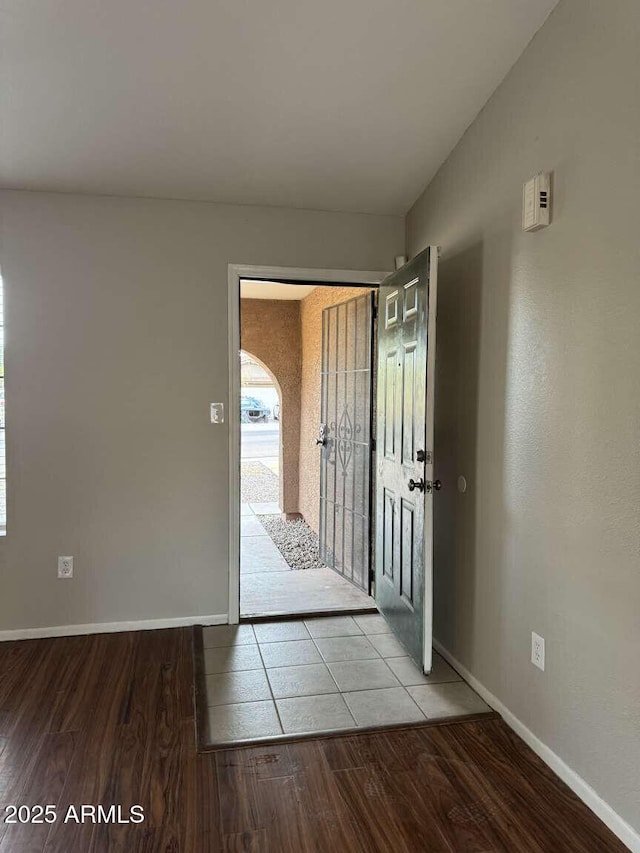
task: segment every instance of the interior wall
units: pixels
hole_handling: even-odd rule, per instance
[[[299,502],[300,512],[315,532],[319,533],[320,457],[320,450],[316,443],[319,430],[321,411],[322,310],[326,308],[363,294],[363,287],[319,286],[301,301],[301,335],[302,353],[300,446],[299,457],[300,471]],[[388,264],[384,269],[393,267]]]
[[[228,263],[319,268],[386,269],[404,246],[403,218],[185,202],[4,191],[0,195],[0,262],[5,285],[8,500],[8,533],[0,543],[0,630],[149,619],[180,618],[226,613],[228,600],[229,458],[228,426],[209,423],[209,402],[228,402]],[[57,580],[57,555],[75,556],[74,579]]]
[[[279,384],[281,395],[280,430],[280,509],[286,513],[298,513],[298,491],[300,428],[301,360],[300,300],[289,300],[241,299],[241,348],[259,359],[271,372]]]
[[[640,195],[640,51],[640,5],[634,0],[562,0],[407,217],[408,249],[412,256],[429,244],[440,244],[435,470],[444,485],[435,502],[435,633],[444,646],[627,821],[640,830],[640,730],[638,726],[640,638],[640,392],[640,265],[637,206]],[[540,170],[553,171],[552,225],[536,233],[521,233],[521,183]],[[530,664],[532,629],[546,639],[546,672]],[[467,493],[456,491],[457,475],[467,477]]]

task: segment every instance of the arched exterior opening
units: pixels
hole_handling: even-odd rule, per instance
[[[259,358],[252,353],[243,348],[241,351],[241,382],[244,378],[244,373],[242,361],[244,356],[251,362],[258,366],[268,376],[271,383],[277,392],[278,404],[282,407],[282,391],[277,378],[269,367]],[[268,405],[273,401],[267,400]],[[259,385],[255,385],[256,389],[260,387]],[[243,386],[247,388],[252,386]]]
[[[288,515],[298,514],[300,433],[301,355],[299,321],[299,303],[282,301],[274,303],[267,300],[243,299],[241,314],[241,349],[264,369],[272,378],[280,398],[280,463],[279,467],[280,483],[280,510]]]
[[[278,440],[278,484],[279,492],[278,503],[281,511],[283,511],[284,503],[283,470],[284,466],[283,439],[283,418],[286,418],[286,408],[283,404],[283,393],[277,378],[269,366],[254,354],[245,349],[241,351],[241,376],[243,381],[241,398],[245,395],[254,396],[263,401],[273,411],[273,399],[265,396],[264,391],[269,390],[258,385],[244,384],[244,378],[246,374],[245,368],[253,364],[260,368],[269,379],[277,395],[279,435]],[[245,416],[241,412],[241,421],[246,422]]]

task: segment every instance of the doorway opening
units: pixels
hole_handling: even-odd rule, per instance
[[[240,282],[240,490],[240,617],[245,618],[287,616],[303,613],[367,612],[376,609],[371,593],[369,521],[372,405],[373,285],[367,284],[293,283],[242,278]]]
[[[379,611],[409,657],[428,674],[432,667],[434,495],[447,486],[434,477],[434,404],[438,249],[430,246],[392,274],[288,269],[229,265],[230,371],[229,397],[230,505],[229,622],[351,612]],[[240,362],[241,349],[265,369],[279,391],[279,515],[259,514],[242,505],[240,435],[241,395]],[[296,567],[291,555],[317,553],[317,563]],[[309,534],[301,545],[291,541],[295,521]],[[345,619],[335,619],[335,630],[347,630]],[[286,629],[305,634],[301,626]],[[255,418],[264,418],[257,405]],[[272,554],[262,557],[265,546]]]
[[[233,266],[229,268],[231,332],[230,409],[231,500],[230,625],[202,629],[203,656],[198,656],[202,696],[208,704],[205,745],[316,734],[365,726],[405,725],[429,719],[490,712],[489,708],[431,648],[433,497],[444,485],[434,478],[433,421],[437,252],[431,246],[391,275],[334,273],[321,282],[318,271],[268,270]],[[279,491],[278,515],[256,512],[255,487],[241,490],[241,349],[265,370],[279,393]],[[312,552],[319,565],[294,567],[290,539],[297,522],[313,536],[297,548],[307,560]],[[256,421],[269,425],[259,403],[251,403]],[[276,528],[285,528],[288,543],[279,542]],[[373,565],[375,569],[375,596],[371,596]],[[379,317],[372,311],[376,291]],[[372,388],[376,389],[375,419]]]

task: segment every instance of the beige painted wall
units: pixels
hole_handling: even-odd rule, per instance
[[[8,489],[8,534],[0,543],[0,629],[226,614],[228,598],[228,429],[209,424],[209,402],[228,399],[227,275],[229,263],[361,269],[387,268],[402,247],[405,227],[401,218],[181,202],[5,191],[0,194],[0,260],[6,288],[6,338]],[[69,582],[56,580],[57,555],[75,555],[75,578]]]
[[[280,509],[286,513],[298,513],[298,465],[300,434],[301,336],[300,331],[300,301],[249,299],[241,299],[241,345],[244,350],[259,359],[271,372],[278,382],[281,395],[280,427],[281,431],[280,450]]]
[[[299,460],[300,464],[299,509],[309,525],[319,533],[320,456],[320,452],[316,442],[320,423],[321,405],[322,312],[324,308],[340,303],[363,293],[363,288],[343,287],[329,287],[319,286],[301,301],[301,314],[302,366],[300,446]]]
[[[408,246],[411,256],[430,243],[443,246],[439,292],[436,472],[445,485],[436,501],[435,630],[440,641],[522,721],[576,771],[629,822],[640,830],[640,390],[640,256],[638,250],[638,199],[640,195],[640,5],[634,0],[563,0],[408,215]],[[553,170],[553,224],[533,235],[521,233],[521,183],[539,170]],[[532,629],[546,637],[547,672],[539,672],[529,662]],[[454,480],[463,473],[469,481],[467,494],[457,493]]]

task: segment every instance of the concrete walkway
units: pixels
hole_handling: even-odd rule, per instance
[[[255,514],[278,514],[279,510],[276,504],[242,504],[241,524],[241,616],[272,615],[284,615],[305,612],[365,610],[375,607],[373,599],[342,578],[333,570],[326,568],[294,571],[290,568]]]

